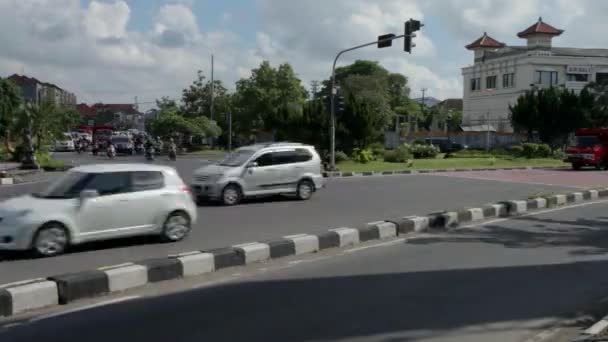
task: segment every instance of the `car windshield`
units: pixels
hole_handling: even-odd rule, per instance
[[[595,136],[580,136],[578,137],[577,138],[577,146],[580,147],[592,147],[598,144],[599,144],[599,139]]]
[[[79,195],[80,191],[87,182],[89,181],[91,174],[73,171],[65,174],[47,187],[46,189],[38,193],[33,194],[34,197],[52,199],[62,199],[73,198]]]
[[[219,165],[224,166],[228,166],[233,167],[240,166],[246,162],[254,153],[254,151],[252,150],[248,150],[244,149],[246,150],[238,150],[233,153],[230,154],[219,163]]]
[[[114,137],[113,139],[112,137],[112,141],[115,143],[125,143],[129,142],[129,139],[125,137],[117,137],[119,138]]]

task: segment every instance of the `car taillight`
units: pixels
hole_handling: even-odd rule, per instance
[[[187,186],[184,186],[180,189],[184,192],[189,194],[193,194],[192,193],[191,189]]]
[[[597,145],[599,146],[594,146],[593,149],[594,152],[599,152],[601,150],[601,146]]]

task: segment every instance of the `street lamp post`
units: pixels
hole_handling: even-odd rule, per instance
[[[335,95],[336,91],[335,84],[335,67],[338,60],[341,55],[347,52],[369,46],[392,41],[393,40],[403,38],[405,34],[403,35],[393,36],[386,38],[363,44],[340,51],[336,56],[333,62],[331,75],[330,104],[330,147],[331,155],[330,160],[331,170],[335,170],[335,132],[336,128],[335,105]]]

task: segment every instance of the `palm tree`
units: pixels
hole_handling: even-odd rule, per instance
[[[22,99],[18,88],[14,86],[12,82],[6,79],[0,78],[0,135],[3,135],[5,147],[7,153],[13,153],[14,151],[11,145],[11,131],[14,130],[17,120],[17,110],[22,102]]]

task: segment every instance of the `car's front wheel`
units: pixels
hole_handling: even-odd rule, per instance
[[[300,181],[297,186],[297,188],[296,195],[298,199],[303,200],[307,200],[311,198],[314,191],[314,184],[309,180],[304,180]]]
[[[32,246],[36,255],[43,257],[51,257],[62,254],[66,249],[69,243],[69,238],[67,230],[62,224],[54,222],[52,223],[48,223],[41,227],[36,234],[33,240]]]
[[[162,234],[162,240],[169,242],[176,242],[181,240],[185,238],[189,233],[191,229],[191,224],[190,219],[186,213],[182,212],[174,212],[169,215],[164,224]]]
[[[241,201],[242,195],[240,187],[234,184],[229,184],[223,189],[222,193],[221,200],[224,205],[232,206],[237,204]]]

